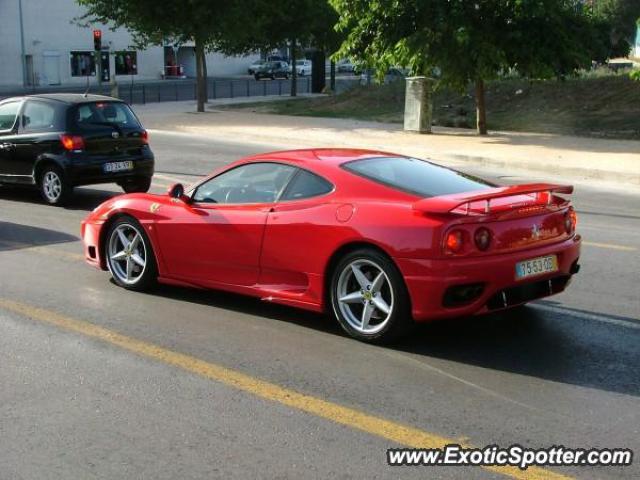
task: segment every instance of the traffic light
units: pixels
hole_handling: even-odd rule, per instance
[[[95,30],[93,31],[94,49],[96,51],[100,51],[101,49],[102,34],[101,30]]]

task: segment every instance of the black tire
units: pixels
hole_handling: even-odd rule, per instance
[[[148,290],[156,285],[158,273],[156,260],[151,243],[144,229],[136,219],[130,216],[122,216],[110,225],[103,246],[103,254],[108,268],[115,283],[123,288],[136,291]],[[135,235],[127,235],[127,231],[134,231],[141,236],[139,241],[134,245],[125,246],[122,242],[121,237],[118,233],[119,229],[129,241],[135,243]],[[115,260],[113,256],[112,244],[118,252],[122,246],[125,253],[130,246],[127,258]],[[134,254],[144,260],[145,265],[142,267],[134,261]],[[133,262],[131,280],[127,281],[127,277],[129,270],[129,262]]]
[[[43,167],[40,171],[38,177],[38,187],[42,198],[47,204],[55,206],[61,206],[67,203],[73,193],[73,187],[68,181],[62,169],[56,165],[50,164]]]
[[[331,275],[329,295],[332,312],[337,321],[348,334],[354,338],[367,343],[388,343],[396,340],[409,333],[415,324],[411,316],[410,298],[402,275],[391,259],[384,254],[372,248],[362,248],[349,253],[339,260]],[[385,273],[383,288],[376,292],[368,286],[359,291],[363,298],[347,303],[338,301],[341,294],[341,286],[357,281],[354,273],[351,278],[352,265],[361,263],[363,274],[374,277],[379,272]],[[373,310],[373,314],[369,317],[374,321],[372,331],[360,330],[353,325],[359,315],[362,320],[367,301]],[[387,315],[374,304],[377,295],[390,310]],[[346,288],[349,292],[355,289],[354,295],[358,293],[361,283],[353,283],[354,286]],[[375,314],[386,317],[376,325],[377,318],[373,318]],[[352,312],[351,320],[346,316],[345,311]],[[368,278],[372,285],[374,278]]]
[[[132,180],[121,184],[121,187],[125,193],[144,193],[148,192],[151,186],[152,181],[151,177],[140,177]]]

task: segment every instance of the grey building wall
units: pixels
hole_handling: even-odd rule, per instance
[[[121,29],[114,31],[103,25],[93,25],[87,28],[76,25],[72,20],[82,15],[83,11],[74,0],[22,0],[25,52],[29,66],[29,81],[41,86],[85,84],[86,77],[72,75],[70,52],[79,51],[93,51],[93,41],[92,32],[94,28],[102,30],[102,45],[112,52],[131,49],[132,40],[130,34],[125,30]],[[0,87],[23,86],[18,0],[0,0]],[[137,50],[137,74],[133,76],[135,80],[159,80],[163,71],[165,60],[165,48],[160,46],[153,46],[143,50]],[[209,75],[223,76],[245,74],[248,64],[259,56],[255,55],[244,57],[228,57],[218,54],[208,54],[208,67]],[[188,75],[192,72],[188,64],[192,56],[189,48],[183,48],[182,56],[186,61],[185,69]],[[110,74],[115,75],[115,58],[110,54]],[[129,81],[132,77],[128,74],[123,80]],[[95,82],[95,76],[90,81]]]

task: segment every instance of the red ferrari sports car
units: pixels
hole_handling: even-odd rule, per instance
[[[96,208],[81,224],[87,262],[110,272],[117,285],[134,290],[145,289],[157,282],[224,290],[256,296],[265,300],[316,311],[331,311],[343,328],[356,339],[373,342],[387,340],[402,334],[415,322],[496,311],[562,292],[578,269],[581,239],[576,233],[576,214],[569,201],[560,195],[573,193],[571,185],[531,184],[503,187],[430,162],[386,152],[344,149],[313,149],[269,153],[245,158],[220,169],[187,190],[177,183],[165,195],[133,194],[114,197]]]

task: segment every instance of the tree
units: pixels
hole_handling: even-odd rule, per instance
[[[234,40],[234,32],[246,17],[246,13],[243,9],[242,1],[227,2],[223,0],[190,0],[182,2],[159,2],[155,0],[76,0],[88,11],[80,18],[86,22],[97,22],[109,25],[113,28],[123,27],[132,32],[136,46],[142,47],[152,44],[161,45],[168,41],[175,43],[193,42],[196,56],[197,110],[202,113],[207,99],[206,72],[206,50],[218,50],[228,54],[236,54],[241,48]]]
[[[291,96],[297,96],[297,72],[295,68],[295,63],[299,53],[299,49],[312,46],[319,49],[328,50],[332,53],[339,47],[341,37],[333,27],[337,23],[338,17],[336,11],[330,6],[326,0],[250,0],[245,6],[251,13],[252,20],[251,29],[242,28],[243,41],[234,41],[236,47],[242,45],[241,50],[245,52],[260,49],[269,50],[286,44],[290,45],[292,69]]]
[[[399,65],[409,67],[413,75],[431,75],[434,70],[441,72],[441,82],[462,90],[471,83],[475,85],[477,112],[477,129],[480,134],[487,134],[485,95],[485,82],[504,72],[515,71],[527,76],[546,77],[565,74],[590,63],[594,52],[601,50],[602,38],[592,18],[577,7],[574,0],[419,0],[407,1],[385,0],[330,0],[340,15],[338,27],[348,35],[339,53],[355,59],[363,66],[376,69],[379,76],[383,76],[390,66]]]
[[[604,23],[605,32],[609,37],[611,47],[610,56],[627,56],[634,42],[637,30],[637,23],[640,18],[640,1],[636,0],[588,0],[586,5],[597,18],[601,19]]]

